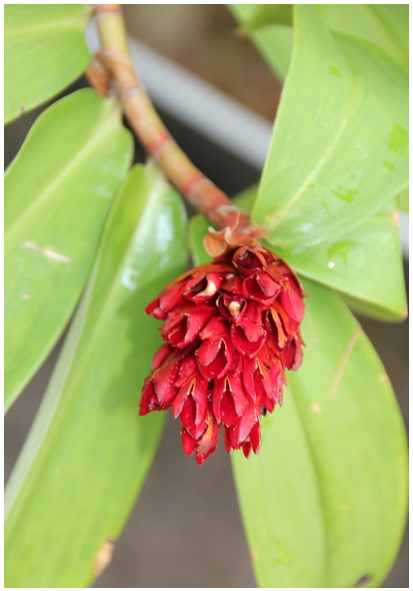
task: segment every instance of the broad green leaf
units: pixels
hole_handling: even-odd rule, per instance
[[[267,61],[269,66],[280,80],[284,80],[287,74],[290,64],[293,46],[293,30],[290,26],[280,25],[271,25],[249,32],[249,36]],[[257,5],[251,4],[230,4],[228,7],[241,24],[241,31],[244,25],[253,15]],[[270,5],[261,5],[265,7]]]
[[[256,224],[265,228],[272,243],[287,249],[308,246],[322,242],[336,240],[380,211],[383,206],[408,185],[407,76],[376,47],[360,40],[334,36],[323,23],[316,9],[310,5],[295,5],[295,46],[293,58],[281,100],[270,148],[262,177],[258,196],[252,212],[252,219]]]
[[[319,4],[317,7],[326,23],[331,28],[336,31],[359,37],[377,45],[389,53],[392,59],[402,67],[407,69],[408,65],[409,12],[409,4],[383,4],[379,5],[369,4]]]
[[[380,5],[352,4],[319,4],[317,7],[325,23],[334,30],[364,39],[377,45],[387,52],[395,62],[405,69],[408,64],[408,5],[384,4]],[[281,26],[280,15],[288,15],[290,5],[270,5],[236,4],[227,6],[241,23],[241,30],[247,32],[269,65],[280,79],[284,80],[287,74],[293,48],[293,30],[288,26]],[[289,20],[285,20],[285,24],[290,24]]]
[[[278,254],[292,266],[300,275],[313,280],[341,293],[352,308],[362,314],[383,320],[399,321],[405,319],[407,312],[406,296],[400,239],[399,217],[397,213],[391,210],[381,212],[337,241],[325,242],[311,247],[288,250],[273,246],[262,239],[264,245]],[[191,247],[197,262],[210,260],[203,247],[203,239],[210,224],[205,217],[198,215],[191,219],[190,224]],[[256,186],[252,186],[235,198],[235,203],[245,211],[249,211],[256,195]]]
[[[232,455],[241,508],[258,583],[264,587],[378,587],[388,572],[396,556],[405,524],[407,499],[407,448],[403,422],[388,377],[371,344],[340,298],[321,286],[305,281],[305,288],[310,297],[307,301],[302,333],[306,344],[303,365],[296,373],[288,372],[288,385],[282,408],[276,407],[273,414],[262,418],[262,445],[259,455],[246,460],[239,452]]]
[[[93,90],[85,88],[57,102],[40,116],[29,133],[21,150],[8,170],[5,180],[5,409],[9,407],[52,348],[72,314],[92,266],[102,229],[111,205],[130,164],[133,146],[131,135],[122,125],[120,109],[114,99],[105,99]]]
[[[144,313],[144,308],[166,283],[182,273],[186,262],[185,215],[180,199],[155,168],[138,165],[130,172],[108,220],[91,277],[75,317],[43,403],[6,490],[5,571],[6,585],[12,587],[85,587],[93,581],[100,558],[118,537],[130,512],[153,457],[163,426],[164,412],[139,418],[137,408],[144,378],[150,371],[152,355],[161,342],[156,323]]]
[[[4,115],[6,123],[50,99],[82,74],[91,59],[84,37],[85,29],[92,11],[88,5],[58,4],[5,4],[5,21],[5,83],[4,90],[5,94]]]
[[[309,248],[286,250],[279,248],[272,248],[303,276],[314,280],[349,297],[357,310],[371,316],[384,320],[403,320],[407,314],[407,309],[400,241],[400,230],[397,213],[393,215],[377,215],[336,241],[322,243]]]

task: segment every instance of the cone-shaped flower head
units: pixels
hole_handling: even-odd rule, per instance
[[[246,457],[259,451],[261,415],[267,411],[271,413],[277,403],[282,404],[285,369],[298,369],[302,360],[302,341],[299,328],[304,312],[304,291],[297,276],[283,260],[254,240],[250,239],[229,248],[211,262],[191,270],[166,287],[158,297],[147,306],[146,312],[165,322],[161,330],[162,337],[166,342],[154,356],[152,365],[153,371],[145,381],[140,406],[140,415],[156,410],[165,410],[171,407],[174,417],[180,417],[182,424],[181,434],[184,451],[188,455],[193,453],[199,465],[217,448],[219,430],[223,428],[226,451],[242,448]]]

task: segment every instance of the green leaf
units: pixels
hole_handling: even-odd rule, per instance
[[[5,571],[6,585],[12,587],[85,587],[94,579],[94,564],[101,551],[117,539],[126,521],[153,457],[161,432],[165,413],[154,413],[150,416],[138,417],[138,403],[144,378],[150,371],[151,357],[161,342],[155,321],[144,313],[144,308],[166,283],[183,272],[186,261],[184,209],[177,194],[163,179],[157,169],[139,165],[132,170],[122,189],[108,220],[91,278],[76,315],[39,413],[6,490]]]
[[[293,59],[283,93],[271,144],[252,215],[253,222],[265,228],[272,243],[287,249],[308,246],[321,242],[336,240],[380,211],[383,206],[408,185],[407,76],[376,47],[355,39],[334,36],[322,22],[316,9],[310,5],[295,5],[296,42]]]
[[[254,8],[248,15],[242,26],[242,31],[248,32],[257,29],[270,25],[283,25],[292,26],[293,23],[292,18],[292,4],[257,4]]]
[[[84,33],[91,14],[91,6],[64,4],[53,5],[25,4],[5,4],[5,116],[6,123],[50,99],[81,75],[90,61],[90,55],[84,37]]]
[[[250,37],[269,65],[279,79],[284,80],[288,72],[292,54],[294,34],[292,27],[279,24],[277,25],[269,25],[249,32]],[[244,23],[247,23],[254,13],[257,5],[245,4],[230,4],[228,7],[241,24],[241,30],[243,30]],[[260,5],[269,7],[271,5]]]
[[[399,216],[390,206],[337,241],[326,242],[307,248],[301,248],[288,250],[273,246],[264,240],[263,245],[277,253],[293,267],[299,274],[340,292],[345,297],[348,304],[356,311],[362,314],[383,320],[399,321],[406,317],[407,309],[404,275],[401,252]],[[212,259],[207,254],[203,246],[203,240],[209,226],[208,220],[199,214],[190,220],[190,241],[192,253],[197,265]],[[245,211],[250,210],[256,196],[257,188],[255,184],[234,198],[235,203]]]
[[[408,4],[384,4],[380,5],[368,4],[319,4],[317,7],[322,16],[325,23],[335,31],[359,37],[377,45],[387,52],[395,62],[404,68],[408,68],[409,9]]]
[[[309,248],[286,250],[265,245],[274,250],[302,275],[314,280],[351,298],[348,302],[359,312],[384,320],[402,320],[406,318],[407,308],[400,238],[400,229],[398,215],[394,213],[390,215],[377,215],[335,241],[321,243]]]
[[[8,170],[5,180],[5,409],[9,407],[52,348],[72,314],[92,266],[102,229],[116,193],[129,167],[133,148],[131,134],[122,126],[120,109],[114,99],[104,99],[92,89],[84,89],[57,102],[40,116],[29,133],[21,150]]]
[[[397,552],[405,524],[407,500],[407,448],[403,422],[387,375],[371,344],[338,296],[320,286],[305,281],[305,288],[310,297],[302,327],[303,338],[306,343],[303,365],[296,373],[289,372],[283,407],[275,409],[273,414],[262,418],[262,444],[260,454],[247,460],[238,452],[232,456],[240,502],[258,583],[264,587],[378,587],[391,567]]]

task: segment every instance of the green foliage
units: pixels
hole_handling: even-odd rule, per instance
[[[360,302],[365,314],[383,320],[403,320],[407,314],[407,307],[400,241],[400,227],[396,214],[380,214],[375,216],[337,240],[322,243],[308,248],[287,250],[279,248],[273,249],[303,275],[354,299]]]
[[[408,4],[319,4],[317,7],[325,23],[335,31],[355,36],[375,44],[385,50],[393,60],[406,70],[408,66],[408,34],[409,8]]]
[[[5,409],[9,407],[53,347],[73,312],[92,266],[104,223],[115,196],[130,164],[132,153],[131,134],[122,126],[119,108],[115,100],[104,99],[93,90],[85,89],[57,102],[43,113],[32,128],[21,150],[5,175],[5,337],[7,345],[5,349]]]
[[[317,8],[325,23],[332,29],[373,43],[388,53],[388,56],[400,66],[406,69],[408,64],[408,5],[394,4],[369,5],[365,4],[318,4]],[[278,78],[284,80],[287,75],[293,49],[293,31],[291,25],[291,5],[280,5],[232,4],[227,6],[241,23],[241,31],[248,34]]]
[[[247,16],[243,23],[242,28],[243,32],[247,32],[262,28],[269,25],[285,25],[292,26],[292,4],[259,4],[257,5],[240,5],[248,7],[246,11],[244,11]],[[255,7],[251,10],[248,8],[252,6]],[[242,8],[240,12],[242,13]]]
[[[84,39],[84,32],[90,16],[91,8],[87,5],[60,4],[54,5],[32,5],[6,4],[4,9],[5,23],[5,94],[4,116],[6,123],[50,99],[82,74],[91,58]]]
[[[407,79],[405,73],[376,48],[353,39],[334,36],[322,22],[315,8],[309,5],[298,5],[295,10],[296,40],[293,58],[279,108],[271,144],[252,215],[253,221],[268,230],[268,239],[275,245],[290,249],[336,240],[374,215],[406,186],[408,177],[407,132]]]
[[[246,460],[239,453],[232,456],[238,490],[255,570],[260,587],[355,587],[360,579],[367,577],[363,586],[378,587],[386,575],[396,555],[404,528],[407,499],[407,449],[403,422],[386,373],[369,341],[339,298],[326,289],[306,281],[304,285],[309,296],[302,331],[306,345],[303,364],[298,372],[288,374],[288,386],[282,408],[275,408],[273,415],[262,418],[262,447],[259,455]]]
[[[408,5],[296,5],[292,29],[291,5],[233,5],[229,6],[276,74],[286,81],[261,184],[244,192],[237,200],[268,233],[268,245],[299,272],[309,296],[302,331],[305,344],[303,365],[297,373],[289,373],[283,408],[262,419],[262,450],[247,462],[241,453],[233,453],[234,473],[258,584],[269,587],[329,587],[380,586],[398,550],[406,515],[406,440],[402,421],[388,378],[374,350],[342,299],[358,311],[382,319],[403,319],[406,307],[396,210],[408,210],[407,107]],[[156,323],[142,311],[161,288],[184,270],[186,261],[185,213],[179,198],[154,164],[134,167],[125,180],[132,156],[131,135],[122,125],[117,99],[104,99],[93,90],[82,90],[54,104],[36,122],[5,177],[5,382],[5,405],[7,409],[56,343],[86,287],[37,418],[6,489],[5,572],[9,587],[78,587],[90,584],[99,572],[99,556],[119,536],[154,456],[164,421],[163,412],[138,418],[137,404],[152,355],[160,343]],[[91,11],[85,5],[5,5],[5,118],[7,122],[54,96],[83,72],[90,58],[83,36]],[[191,220],[190,246],[196,264],[210,260],[201,243],[209,223],[200,215]]]
[[[181,201],[156,168],[138,166],[132,170],[119,195],[107,223],[91,277],[72,325],[43,403],[6,491],[6,585],[12,587],[78,587],[90,584],[94,578],[94,561],[105,540],[117,539],[131,510],[155,452],[164,419],[163,412],[142,418],[138,417],[137,402],[144,379],[150,370],[150,359],[161,342],[151,318],[144,314],[144,307],[167,282],[183,271],[186,260],[185,235],[185,217]]]

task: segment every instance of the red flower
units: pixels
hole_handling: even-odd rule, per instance
[[[272,412],[276,404],[282,405],[283,388],[286,381],[284,369],[298,369],[302,360],[302,341],[299,328],[304,312],[303,298],[305,294],[298,277],[282,259],[252,239],[231,247],[211,262],[191,270],[173,282],[146,308],[146,312],[165,322],[161,330],[162,337],[167,343],[154,355],[151,373],[145,381],[140,406],[140,416],[155,410],[165,410],[171,407],[174,417],[180,417],[182,424],[181,434],[184,451],[188,455],[194,453],[199,465],[217,448],[219,431],[223,426],[226,451],[242,448],[245,456],[259,451],[261,413]]]

